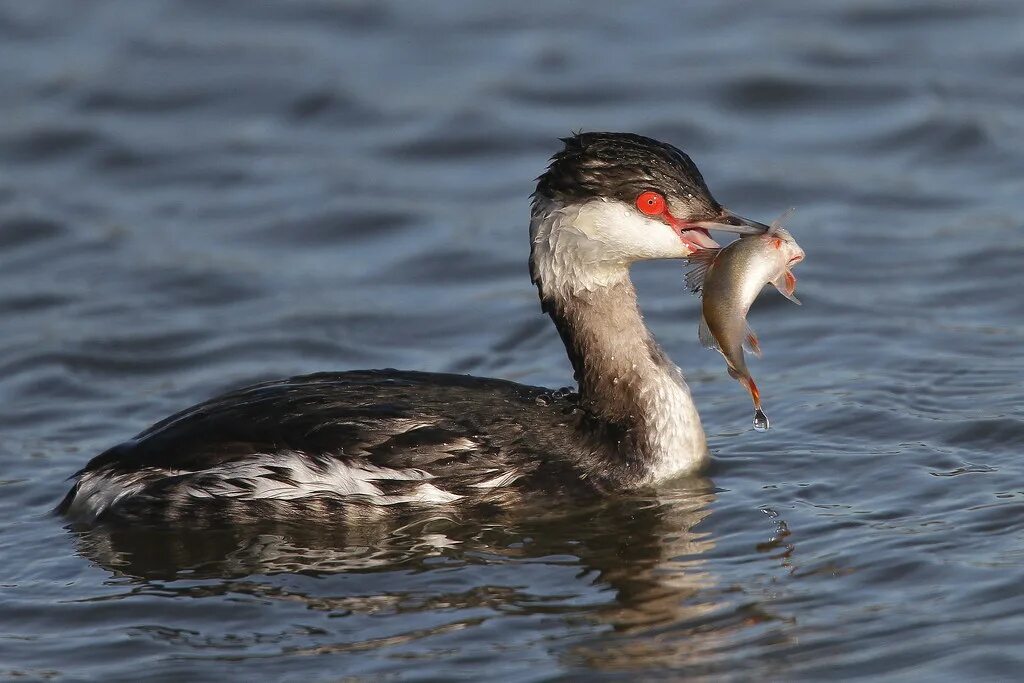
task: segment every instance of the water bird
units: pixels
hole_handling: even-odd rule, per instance
[[[578,385],[577,392],[557,392],[498,379],[386,369],[322,373],[257,384],[226,393],[179,412],[93,458],[79,473],[57,510],[78,522],[150,520],[191,525],[205,519],[233,523],[272,518],[300,520],[380,517],[412,505],[508,505],[527,496],[598,495],[646,487],[701,470],[710,458],[699,414],[679,368],[670,361],[644,323],[628,271],[634,262],[653,259],[684,259],[701,250],[718,247],[708,230],[760,235],[770,227],[728,211],[714,199],[693,160],[677,147],[631,133],[588,132],[569,136],[537,181],[530,212],[530,273],[544,312],[551,318],[565,346]]]

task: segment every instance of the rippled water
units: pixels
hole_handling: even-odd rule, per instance
[[[478,3],[6,0],[0,4],[0,665],[2,677],[97,679],[239,679],[324,680],[392,674],[411,679],[708,676],[772,678],[899,675],[922,679],[1017,676],[1024,661],[1024,272],[1020,214],[1024,211],[1024,12],[1018,2],[646,3]],[[774,427],[764,435],[749,430],[749,400],[696,339],[696,300],[683,294],[678,263],[649,264],[636,272],[647,317],[696,393],[717,459],[707,478],[597,506],[554,503],[489,520],[421,518],[378,529],[267,528],[218,532],[124,529],[74,533],[47,512],[65,491],[65,478],[92,455],[171,412],[231,386],[306,371],[390,366],[491,375],[557,387],[571,382],[569,364],[527,278],[526,197],[559,136],[575,128],[631,130],[670,140],[691,152],[720,201],[765,221],[796,205],[790,225],[809,256],[799,269],[802,310],[767,294],[751,314],[767,355],[754,366]]]

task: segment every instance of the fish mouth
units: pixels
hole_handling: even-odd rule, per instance
[[[696,222],[692,224],[705,229],[722,231],[742,235],[758,235],[766,233],[771,229],[769,225],[740,216],[727,209],[723,208],[720,215],[711,220]]]

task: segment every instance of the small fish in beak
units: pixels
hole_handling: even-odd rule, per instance
[[[759,234],[743,237],[724,248],[699,250],[689,258],[691,267],[686,276],[686,285],[694,292],[702,295],[702,317],[698,336],[705,347],[719,350],[725,359],[730,376],[738,380],[750,393],[755,408],[754,427],[759,431],[767,430],[770,424],[761,407],[759,391],[745,363],[744,346],[760,358],[761,352],[757,338],[746,322],[747,313],[766,283],[771,283],[785,296],[796,304],[801,302],[794,296],[796,280],[790,269],[804,258],[804,253],[787,230],[780,227],[777,221]]]

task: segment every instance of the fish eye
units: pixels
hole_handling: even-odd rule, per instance
[[[655,216],[663,214],[666,208],[666,201],[663,195],[654,191],[646,191],[637,196],[636,202],[636,206],[641,213],[651,216]]]

